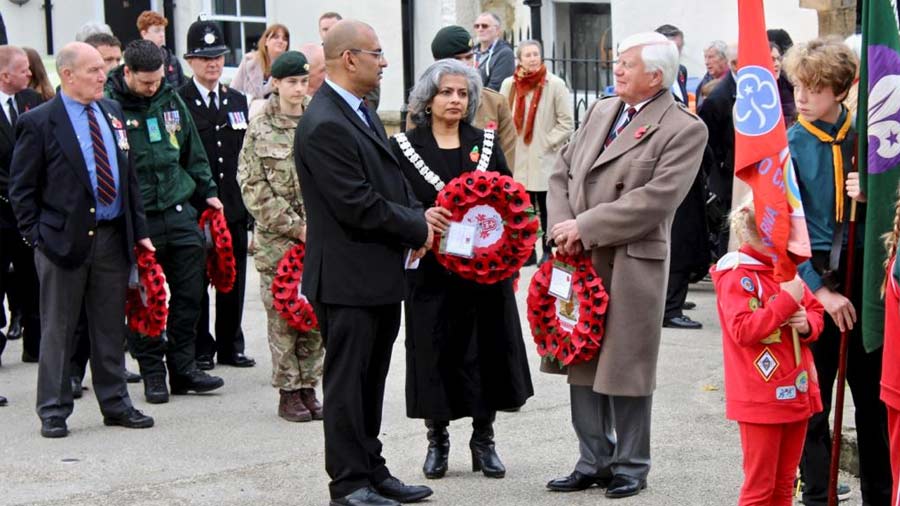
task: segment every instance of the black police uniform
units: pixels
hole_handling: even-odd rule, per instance
[[[244,337],[241,327],[246,281],[249,213],[244,206],[237,178],[238,159],[249,120],[248,104],[244,95],[219,83],[214,97],[209,97],[210,89],[202,92],[193,78],[178,90],[193,119],[208,158],[212,175],[219,189],[219,195],[233,243],[233,249],[236,265],[236,277],[234,287],[229,293],[216,293],[215,340],[209,332],[209,294],[204,290],[200,318],[197,324],[196,358],[199,367],[212,368],[212,355],[217,355],[219,363],[241,366],[253,366],[255,361],[244,356]],[[188,29],[186,58],[216,58],[228,52],[220,30],[214,22],[197,21]],[[209,281],[204,274],[205,283]]]
[[[235,359],[243,355],[245,343],[241,325],[246,281],[248,220],[249,214],[244,205],[236,175],[239,155],[248,121],[248,104],[245,96],[239,92],[223,85],[218,86],[218,107],[212,108],[207,106],[195,82],[191,80],[178,91],[191,113],[207,155],[213,176],[219,188],[219,197],[224,206],[224,212],[232,238],[237,273],[234,287],[229,293],[216,293],[216,307],[215,340],[209,332],[209,297],[205,292],[197,331],[196,354],[198,362],[216,355],[220,363],[236,364]]]

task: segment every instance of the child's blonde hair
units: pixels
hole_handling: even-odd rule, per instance
[[[800,83],[816,91],[826,87],[831,89],[835,96],[839,97],[850,89],[856,76],[858,60],[854,52],[837,36],[828,36],[815,39],[805,44],[799,44],[792,47],[784,56],[783,68],[791,82]]]
[[[755,211],[752,194],[750,194],[738,205],[733,209],[729,215],[729,222],[731,234],[738,239],[740,243],[748,243],[760,245],[762,241],[756,228]]]
[[[896,255],[898,247],[898,242],[900,242],[900,186],[898,186],[898,200],[895,205],[895,213],[892,230],[882,236],[884,240],[885,247],[887,251],[887,257],[884,262],[884,266],[886,274],[882,284],[881,292],[883,296],[887,285],[888,276],[891,274],[886,272],[892,258]]]

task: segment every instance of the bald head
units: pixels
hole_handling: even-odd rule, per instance
[[[82,103],[87,103],[97,100],[103,96],[103,89],[106,79],[106,67],[102,56],[96,48],[83,42],[72,42],[67,44],[57,53],[56,60],[57,71],[59,75],[63,92],[71,98]]]
[[[352,20],[342,20],[331,27],[325,36],[323,43],[324,54],[327,61],[339,59],[344,52],[350,49],[360,48],[370,37],[376,38],[374,30],[371,26],[360,21]]]
[[[309,86],[307,95],[312,96],[317,91],[324,81],[325,77],[325,62],[324,51],[321,44],[315,43],[307,43],[302,45],[299,49],[306,57],[310,67],[309,72]]]

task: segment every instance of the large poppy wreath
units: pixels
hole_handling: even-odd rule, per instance
[[[303,243],[298,243],[286,252],[278,264],[276,274],[273,280],[271,288],[273,296],[273,305],[276,310],[287,322],[289,326],[303,333],[318,328],[318,322],[312,306],[306,297],[301,292],[301,284],[305,247]]]
[[[446,268],[464,278],[486,284],[496,283],[513,275],[523,266],[533,249],[538,236],[539,222],[524,186],[511,177],[494,172],[476,171],[461,174],[443,187],[436,198],[436,205],[451,210],[450,221],[464,223],[475,227],[473,257],[469,258],[440,253],[440,233],[435,236],[433,250],[439,263]]]
[[[208,279],[218,292],[227,293],[233,289],[236,277],[236,264],[234,255],[232,238],[222,211],[208,208],[201,214],[199,225],[202,230],[208,231],[213,247],[207,252],[206,261],[206,270]]]
[[[555,255],[552,261],[544,262],[532,278],[527,298],[528,318],[538,353],[543,359],[556,363],[562,367],[587,362],[593,359],[599,351],[604,331],[605,316],[609,299],[608,295],[588,256],[584,255],[575,257]],[[562,300],[549,293],[553,266],[570,270],[572,274],[571,284],[572,288],[569,300]]]
[[[153,252],[139,248],[137,252],[137,280],[132,280],[127,293],[126,304],[126,313],[128,326],[133,332],[150,337],[158,337],[165,330],[168,314],[166,280],[163,270],[156,260]]]

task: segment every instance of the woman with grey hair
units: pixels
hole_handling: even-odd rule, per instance
[[[442,478],[447,471],[449,448],[448,422],[463,417],[473,417],[473,431],[470,443],[473,471],[482,471],[487,477],[502,478],[506,471],[495,450],[493,426],[496,411],[521,407],[533,391],[511,278],[490,285],[464,279],[440,265],[430,251],[408,275],[408,294],[405,302],[407,365],[406,389],[408,417],[425,419],[429,443],[423,471],[427,478]],[[438,60],[425,71],[410,94],[409,108],[415,129],[392,138],[391,146],[416,198],[427,206],[426,219],[437,232],[448,231],[450,211],[434,204],[439,190],[459,175],[480,169],[511,175],[493,129],[483,131],[471,126],[482,87],[480,77],[475,70],[455,60]]]

